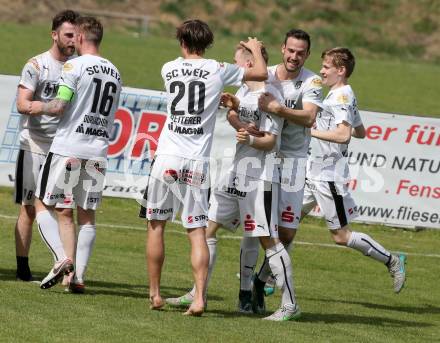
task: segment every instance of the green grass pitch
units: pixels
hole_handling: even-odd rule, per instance
[[[137,217],[139,205],[133,200],[105,198],[97,216],[98,232],[95,250],[90,262],[86,295],[66,294],[60,285],[44,292],[35,284],[15,281],[14,227],[19,208],[12,203],[12,189],[0,187],[0,342],[285,342],[432,342],[440,340],[440,322],[439,249],[440,231],[430,230],[416,232],[399,230],[378,226],[354,225],[356,230],[368,233],[392,251],[408,252],[408,282],[401,294],[395,295],[392,290],[392,280],[383,266],[349,249],[337,248],[331,241],[323,222],[316,219],[308,219],[302,224],[292,253],[297,297],[304,316],[299,322],[276,323],[264,322],[257,316],[242,316],[235,311],[239,284],[235,275],[238,270],[239,233],[233,237],[227,232],[221,232],[217,264],[209,290],[207,313],[201,318],[182,317],[182,311],[166,307],[164,311],[154,312],[149,310],[144,248],[145,238],[145,222]],[[366,60],[359,58],[352,82],[362,109],[434,116],[439,116],[436,86],[440,67],[433,64],[420,64],[401,61]],[[175,40],[153,37],[138,39],[122,33],[106,32],[102,50],[120,69],[125,85],[162,90],[160,67],[166,61],[175,58],[179,52]],[[39,26],[24,26],[2,23],[0,34],[2,42],[2,57],[0,61],[0,73],[18,75],[25,61],[30,57],[47,49],[50,44],[49,29]],[[189,245],[183,228],[175,224],[168,224],[166,236],[166,258],[162,281],[163,296],[179,296],[193,285],[189,261]],[[37,279],[43,278],[52,265],[52,258],[35,228],[30,258],[32,271]],[[235,41],[219,39],[207,56],[231,62]],[[319,70],[319,54],[323,47],[313,47],[312,55],[306,66],[315,71]],[[279,62],[279,41],[269,45],[272,64]],[[279,291],[268,299],[268,309],[273,312],[279,303]]]

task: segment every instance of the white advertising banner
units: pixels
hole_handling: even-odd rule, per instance
[[[348,160],[352,177],[350,186],[360,214],[356,221],[376,223],[398,226],[440,228],[440,119],[397,115],[373,112],[361,111],[361,115],[367,131],[367,138],[362,140],[351,139]],[[152,152],[156,150],[157,142],[166,118],[166,98],[163,92],[124,87],[110,140],[108,165],[104,195],[140,199],[144,191],[152,157]],[[15,162],[19,147],[19,117],[14,100],[19,77],[0,75],[0,185],[13,186]],[[215,173],[222,173],[230,164],[235,145],[234,130],[226,123],[224,111],[219,111],[214,140],[212,156],[213,173],[212,180],[219,180]]]

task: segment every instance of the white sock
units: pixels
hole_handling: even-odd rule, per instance
[[[76,264],[75,268],[77,280],[82,283],[84,282],[84,277],[87,267],[88,263],[94,244],[96,237],[96,225],[87,224],[85,225],[79,226],[79,232],[77,241],[76,260]]]
[[[41,236],[43,240],[46,244],[53,255],[55,262],[57,262],[65,259],[66,255],[60,238],[58,223],[57,219],[52,211],[45,210],[37,213],[36,218],[38,224],[38,228]]]
[[[216,262],[217,254],[217,239],[215,238],[208,238],[207,241],[206,239],[209,252],[209,261],[208,270],[207,283],[207,287],[208,287],[211,276],[212,273]]]
[[[208,287],[212,272],[214,268],[216,262],[217,254],[217,239],[215,238],[207,238],[206,240],[209,252],[209,260],[208,271],[206,287]],[[190,296],[194,297],[196,289],[194,284],[192,289],[189,293]]]
[[[347,246],[354,249],[359,251],[365,255],[370,257],[385,264],[389,263],[391,257],[391,253],[378,243],[369,236],[363,233],[357,232],[351,232],[351,236],[347,244]]]
[[[240,290],[252,290],[252,280],[253,272],[255,268],[258,257],[260,243],[258,237],[244,237],[241,242],[240,259]]]
[[[292,267],[291,260],[289,255],[282,244],[279,243],[273,247],[266,250],[266,257],[275,279],[277,287],[282,290],[282,299],[281,306],[295,304],[296,301],[294,289]]]
[[[270,277],[272,273],[267,259],[266,256],[263,262],[257,275],[258,279],[263,282],[266,283],[269,277]],[[288,247],[285,247],[286,251],[290,254],[290,253],[293,249],[293,241],[286,246]]]

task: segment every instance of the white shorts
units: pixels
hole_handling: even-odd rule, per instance
[[[280,227],[291,229],[297,229],[299,225],[303,200],[305,183],[306,163],[306,159],[296,158],[290,158],[290,162],[281,164],[281,182],[279,195],[278,218],[278,223]]]
[[[222,179],[211,195],[208,216],[209,220],[213,221],[220,224],[228,230],[235,231],[239,224],[241,223],[243,227],[245,237],[256,237],[269,236],[274,238],[278,237],[276,208],[277,210],[279,184],[257,179],[250,177],[229,172]],[[254,185],[254,187],[249,187],[249,185]]]
[[[20,150],[17,158],[15,174],[15,192],[14,196],[16,204],[27,205],[34,205],[34,202],[39,174],[47,155],[32,152],[24,150]],[[71,195],[64,199],[64,201],[56,204],[56,208],[74,208],[75,204]]]
[[[207,219],[209,190],[209,162],[168,155],[159,155],[153,160],[144,197],[139,216],[151,220],[173,220],[180,211],[183,226],[188,229],[202,227],[206,227],[207,223]]]
[[[342,228],[358,216],[357,207],[349,192],[346,184],[337,183],[329,181],[320,181],[306,180],[306,185],[304,193],[303,210],[306,214],[318,204],[322,212],[327,223],[328,228],[332,230]]]
[[[36,193],[39,198],[45,205],[52,206],[61,203],[72,197],[76,205],[84,209],[91,209],[95,211],[101,201],[105,174],[106,160],[85,160],[72,157],[63,156],[49,152],[39,175]]]

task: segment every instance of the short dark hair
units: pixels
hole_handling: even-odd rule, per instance
[[[103,36],[103,27],[99,20],[94,17],[80,17],[77,21],[78,30],[85,35],[85,40],[92,42],[97,46],[101,43]]]
[[[311,42],[310,37],[308,33],[302,30],[298,29],[291,29],[291,30],[287,32],[285,36],[284,45],[286,45],[289,38],[295,38],[299,40],[303,40],[307,42],[308,46],[307,51],[310,51],[311,46]]]
[[[180,45],[184,44],[187,49],[189,53],[195,53],[199,55],[203,55],[206,49],[210,47],[214,40],[214,36],[208,25],[204,22],[197,19],[189,20],[184,22],[177,28],[176,33],[176,37],[180,44]]]
[[[355,64],[355,58],[351,51],[347,48],[341,47],[336,47],[331,49],[328,49],[322,52],[321,58],[323,59],[329,57],[335,67],[339,68],[344,66],[346,70],[346,77],[349,78],[354,70]]]
[[[65,10],[58,13],[53,17],[52,24],[52,31],[56,31],[64,22],[67,22],[75,25],[77,20],[80,16],[77,12],[70,10]]]
[[[236,47],[236,51],[241,50],[242,52],[247,54],[253,57],[253,54],[251,50],[247,48],[240,44],[239,43]],[[265,47],[263,45],[261,48],[261,53],[266,64],[267,65],[269,60],[269,56]]]

